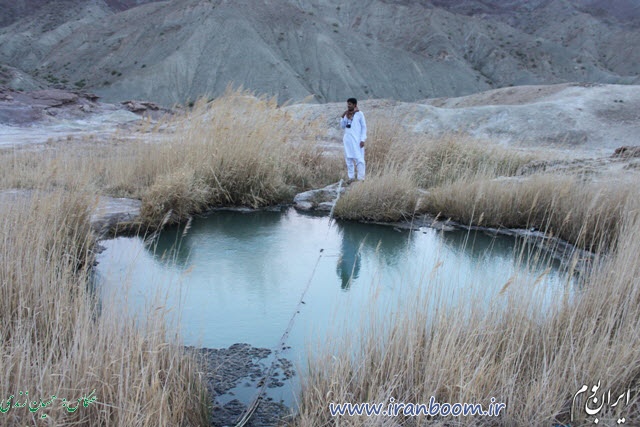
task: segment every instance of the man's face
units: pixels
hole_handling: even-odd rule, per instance
[[[347,102],[347,107],[348,111],[354,111],[354,110],[356,106],[357,105],[351,102]]]

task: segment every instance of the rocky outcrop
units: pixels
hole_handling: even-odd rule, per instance
[[[617,148],[612,156],[613,157],[623,158],[640,157],[640,146],[623,146],[618,148]]]
[[[42,109],[35,108],[29,105],[8,105],[0,100],[0,124],[4,124],[16,126],[29,125],[42,120],[45,117]],[[9,96],[4,100],[12,101],[13,97]]]
[[[587,152],[609,156],[616,147],[636,145],[640,134],[640,86],[593,84],[572,84],[536,86],[522,86],[492,90],[462,97],[431,99],[416,103],[409,103],[386,100],[366,100],[359,102],[359,108],[364,112],[368,125],[373,129],[378,123],[399,125],[403,129],[411,130],[422,136],[428,135],[434,138],[459,134],[468,135],[475,139],[528,150],[538,150],[542,147],[561,150],[564,157],[585,157]],[[344,102],[329,104],[301,104],[285,107],[296,119],[306,117],[319,120],[327,124],[326,142],[341,150],[342,131],[339,127],[338,117],[344,110]]]
[[[56,89],[48,89],[28,93],[22,98],[25,100],[32,98],[34,106],[46,108],[58,107],[69,104],[77,103],[80,98],[79,94]]]
[[[66,91],[58,89],[48,89],[29,92],[12,90],[6,87],[0,87],[0,146],[44,143],[49,141],[62,140],[69,141],[78,138],[88,138],[95,141],[108,139],[124,127],[140,120],[140,114],[135,114],[120,106],[99,102],[99,96],[82,91]],[[142,115],[155,118],[154,114],[163,115],[168,111],[150,110]],[[154,108],[150,102],[148,108]]]
[[[5,87],[0,89],[0,124],[19,126],[30,125],[47,119],[47,117],[74,118],[82,116],[95,111],[109,109],[109,106],[97,104],[97,95],[80,92],[73,92],[56,89],[50,89],[28,92],[11,90]]]
[[[121,102],[121,103],[127,111],[129,111],[139,116],[147,117],[153,119],[158,119],[163,116],[173,114],[174,112],[173,110],[163,107],[153,102],[148,101],[134,100],[129,100]]]
[[[294,198],[294,207],[299,210],[304,211],[311,211],[330,212],[333,208],[339,194],[344,193],[345,187],[341,180],[341,182],[335,183],[320,189],[311,190],[297,194]]]

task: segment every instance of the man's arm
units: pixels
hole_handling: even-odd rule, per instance
[[[365,118],[363,113],[361,111],[359,115],[360,117],[361,132],[360,143],[360,147],[364,147],[365,142],[367,138],[367,131]]]

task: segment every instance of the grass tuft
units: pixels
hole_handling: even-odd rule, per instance
[[[338,201],[334,211],[335,216],[344,219],[378,221],[396,221],[410,218],[415,212],[418,198],[414,183],[409,174],[409,172],[395,174],[369,175],[365,181],[353,183]]]

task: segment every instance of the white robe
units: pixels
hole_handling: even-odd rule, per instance
[[[366,141],[367,135],[366,123],[363,112],[357,111],[354,115],[352,120],[348,120],[346,116],[341,119],[340,123],[341,127],[345,132],[343,137],[343,141],[346,159],[353,159],[364,164],[364,148],[360,146],[360,142]],[[350,128],[345,128],[348,123],[352,124]]]

